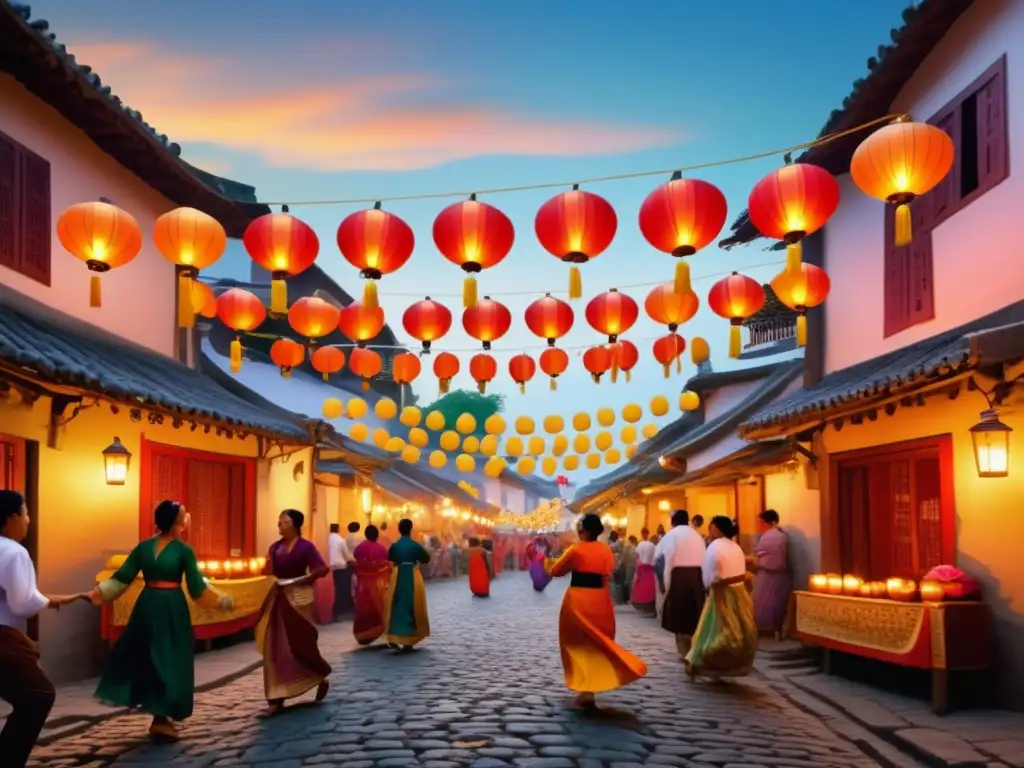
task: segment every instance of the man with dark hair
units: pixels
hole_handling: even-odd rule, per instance
[[[351,550],[349,550],[346,540],[341,536],[339,524],[332,522],[328,539],[329,551],[329,563],[332,573],[335,592],[333,611],[333,618],[337,620],[353,611],[352,572],[351,565],[354,561]]]
[[[658,547],[658,559],[664,561],[659,573],[663,578],[666,593],[662,613],[662,627],[675,634],[678,653],[685,659],[702,612],[706,595],[702,572],[706,548],[704,540],[690,524],[690,518],[686,509],[677,509],[671,517],[672,529],[664,537]]]
[[[401,538],[389,548],[389,560],[398,568],[391,597],[391,607],[386,635],[389,645],[398,646],[404,651],[411,651],[415,645],[430,635],[424,582],[418,566],[430,563],[430,555],[424,547],[412,538],[413,523],[411,519],[402,519],[397,526]]]

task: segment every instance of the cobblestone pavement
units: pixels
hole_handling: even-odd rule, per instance
[[[195,714],[184,726],[180,744],[154,745],[145,736],[149,719],[137,714],[120,715],[37,750],[31,764],[46,767],[155,765],[170,766],[342,766],[372,768],[533,766],[537,768],[629,768],[639,765],[822,768],[863,768],[877,764],[816,719],[786,702],[757,677],[721,685],[687,683],[671,636],[627,607],[618,610],[619,641],[649,662],[649,677],[601,698],[602,712],[584,715],[569,708],[570,695],[563,687],[557,643],[557,612],[565,582],[556,580],[543,594],[534,593],[524,573],[505,573],[494,582],[490,600],[472,599],[464,580],[432,584],[428,591],[433,635],[417,653],[401,656],[380,648],[359,649],[352,640],[348,623],[328,628],[321,636],[323,653],[334,665],[331,693],[322,705],[302,702],[273,719],[263,719],[262,674],[257,671],[216,690],[197,695]]]

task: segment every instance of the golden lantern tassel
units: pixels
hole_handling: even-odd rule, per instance
[[[557,390],[557,380],[553,377],[552,376],[549,380],[549,388],[552,392],[553,391]]]
[[[578,266],[571,266],[569,276],[569,300],[582,298],[583,293],[581,272]]]
[[[631,380],[631,372],[630,370],[626,370],[624,374],[625,376],[625,382],[630,384]]]
[[[243,347],[240,338],[235,338],[230,345],[230,369],[232,373],[239,373],[242,363],[242,359]]]
[[[102,295],[101,284],[99,275],[92,275],[90,281],[90,307],[97,308],[102,306]]]
[[[664,378],[669,378],[670,376],[671,364],[665,364],[663,366]]]
[[[526,392],[526,385],[524,382],[520,382],[522,383],[519,383],[519,390],[521,394],[525,394]]]
[[[368,391],[370,388],[370,384],[369,380],[364,379],[361,386],[364,391]]]
[[[732,325],[730,330],[729,351],[729,357],[734,359],[739,357],[741,353],[741,344],[742,342],[740,326],[737,324]]]
[[[801,314],[797,316],[796,329],[796,343],[798,347],[802,347],[806,346],[807,338],[807,320],[806,315]]]
[[[676,357],[676,373],[679,374],[682,372],[682,358],[681,354]]]
[[[183,272],[179,275],[178,286],[178,327],[185,329],[194,327],[195,323],[195,308],[193,302],[193,281],[191,276],[187,272]]]
[[[364,283],[363,300],[364,307],[371,309],[375,309],[379,307],[378,291],[376,282],[372,280],[369,280]]]
[[[895,245],[899,247],[909,245],[912,241],[912,228],[909,204],[904,203],[897,206],[895,213]]]
[[[329,375],[327,372],[323,372],[322,375],[324,382],[329,381]]]
[[[478,381],[478,389],[479,393],[484,394],[486,391],[486,382],[482,381]]]
[[[787,260],[786,261],[786,270],[791,274],[796,274],[801,271],[802,255],[802,245],[800,241],[793,243],[787,244],[786,251]]]
[[[686,260],[681,258],[676,263],[674,279],[674,293],[678,295],[685,295],[692,292],[689,263]]]
[[[288,310],[287,295],[287,288],[286,283],[283,279],[275,278],[271,284],[271,303],[270,312],[274,314],[283,315],[287,314]]]
[[[469,275],[464,279],[463,294],[463,305],[465,309],[473,308],[477,305],[478,301],[477,282],[475,276]]]

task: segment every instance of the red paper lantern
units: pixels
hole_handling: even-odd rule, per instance
[[[439,381],[439,393],[444,394],[448,393],[451,381],[460,371],[460,360],[454,355],[447,352],[443,352],[434,359],[433,370],[435,375]]]
[[[129,213],[107,202],[101,201],[73,204],[61,214],[56,225],[57,236],[66,251],[87,264],[88,270],[93,273],[90,280],[90,307],[100,307],[102,303],[100,275],[114,268],[124,266],[135,258],[142,249],[142,234],[139,224]]]
[[[681,293],[677,292],[673,282],[666,282],[652,288],[645,301],[645,309],[649,317],[657,323],[668,326],[669,330],[673,332],[682,324],[694,317],[700,306],[699,297],[692,291]]]
[[[741,338],[740,327],[745,319],[753,315],[761,309],[766,301],[763,287],[754,279],[734,272],[730,276],[720,279],[710,290],[708,300],[711,309],[721,317],[729,320],[731,324],[729,353],[732,358],[738,358],[741,350]]]
[[[676,364],[677,372],[681,372],[681,360],[686,347],[685,340],[677,334],[670,333],[654,341],[653,347],[653,357],[663,366],[665,379],[669,377],[672,364]]]
[[[433,300],[428,296],[423,300],[410,305],[403,314],[402,322],[407,333],[422,343],[423,353],[429,353],[432,342],[441,339],[450,330],[452,323],[452,314],[447,307]]]
[[[368,307],[360,303],[354,302],[341,310],[338,323],[338,328],[346,337],[356,342],[359,347],[364,347],[368,341],[374,338],[382,331],[385,321],[383,308],[377,307]]]
[[[612,361],[611,354],[608,348],[604,345],[590,348],[583,354],[583,363],[585,367],[591,375],[594,382],[599,384],[601,376],[610,369]]]
[[[237,332],[236,339],[231,342],[230,349],[231,371],[237,373],[241,367],[243,351],[240,334],[253,331],[266,320],[266,310],[261,301],[251,292],[238,288],[230,288],[217,298],[217,316],[224,325]]]
[[[292,369],[302,364],[305,358],[305,347],[292,339],[282,338],[273,343],[270,350],[271,360],[280,368],[282,376],[287,378],[291,376]]]
[[[195,314],[198,314],[207,319],[211,319],[217,316],[217,299],[211,287],[205,283],[198,280],[191,280],[192,306]]]
[[[154,243],[163,256],[176,265],[178,277],[178,325],[182,328],[194,328],[195,315],[192,292],[193,284],[201,270],[213,265],[224,253],[227,243],[225,230],[217,220],[202,211],[188,207],[180,207],[162,215],[155,221],[153,235]]]
[[[406,352],[396,355],[392,364],[392,373],[394,381],[399,384],[408,384],[414,381],[421,373],[421,363],[418,356],[412,353]]]
[[[314,231],[302,221],[285,213],[270,213],[253,220],[248,226],[243,236],[243,244],[250,257],[260,266],[271,273],[271,313],[284,315],[288,311],[287,294],[285,279],[303,272],[313,264],[319,252],[319,241]]]
[[[553,297],[549,293],[533,302],[525,310],[525,322],[530,331],[539,337],[546,339],[549,346],[554,346],[557,340],[565,335],[572,328],[574,321],[574,312],[568,303]]]
[[[464,311],[462,321],[464,329],[468,335],[482,342],[483,349],[490,350],[492,342],[498,340],[507,333],[511,324],[511,313],[504,305],[485,296],[480,302]]]
[[[629,341],[620,339],[615,343],[610,345],[611,361],[610,375],[612,383],[616,383],[618,371],[622,371],[625,375],[625,378],[628,383],[631,379],[631,370],[637,365],[639,358],[639,354],[635,345]]]
[[[493,357],[485,353],[478,353],[471,358],[470,365],[470,373],[472,377],[477,383],[479,392],[485,394],[487,385],[495,378],[497,373],[497,365]]]
[[[635,323],[639,315],[639,309],[637,303],[630,297],[613,288],[607,292],[596,296],[588,302],[585,312],[586,318],[589,324],[600,333],[607,334],[609,342],[614,343],[619,335],[628,331]]]
[[[811,164],[797,163],[785,166],[767,175],[756,184],[749,196],[748,211],[751,222],[766,237],[784,241],[787,245],[787,269],[795,272],[802,259],[801,239],[822,228],[837,209],[840,197],[839,183],[827,170]]]
[[[808,309],[818,306],[826,300],[830,292],[831,284],[829,276],[825,270],[819,267],[805,263],[801,263],[799,272],[783,271],[772,280],[771,285],[776,295],[783,304],[797,312],[796,342],[798,346],[806,346],[806,313]]]
[[[718,188],[707,182],[694,179],[683,179],[677,173],[672,180],[651,192],[644,201],[639,211],[639,226],[644,237],[653,247],[680,259],[677,264],[673,290],[681,295],[691,292],[689,265],[683,258],[692,255],[709,244],[717,237],[725,223],[727,215],[726,198]]]
[[[549,377],[551,390],[557,389],[557,378],[567,370],[569,363],[569,359],[568,355],[564,350],[554,347],[549,347],[542,352],[539,358],[539,365],[542,371]]]
[[[509,372],[512,378],[519,386],[521,393],[525,393],[526,385],[534,376],[538,367],[532,357],[526,354],[519,354],[512,357],[509,362]]]
[[[370,386],[369,381],[380,373],[382,369],[382,361],[380,356],[376,351],[361,347],[356,347],[350,352],[349,367],[353,373],[362,379],[362,390],[369,390]]]
[[[340,317],[340,310],[328,302],[318,297],[304,297],[297,300],[288,311],[288,320],[291,327],[300,335],[308,339],[314,344],[316,339],[327,335],[337,329]]]
[[[327,381],[330,375],[339,372],[344,366],[346,358],[344,352],[336,347],[328,346],[316,348],[311,357],[311,364],[313,368],[322,374],[324,380]]]
[[[512,248],[515,236],[513,224],[507,216],[495,207],[477,201],[474,193],[468,201],[459,202],[445,208],[434,221],[433,234],[436,247],[448,259],[459,266],[467,275],[464,282],[463,302],[465,308],[473,307],[477,302],[477,287],[474,275],[482,270],[496,265],[506,257]]]
[[[336,238],[338,247],[344,258],[360,270],[361,276],[369,281],[364,286],[363,303],[369,307],[378,307],[378,295],[375,281],[380,280],[383,275],[396,271],[406,263],[413,253],[415,242],[413,231],[404,220],[393,214],[381,210],[381,205],[378,201],[372,209],[358,211],[345,218],[338,227]]]
[[[613,207],[603,198],[591,193],[579,190],[576,184],[572,191],[559,194],[549,200],[539,209],[535,219],[535,230],[538,240],[545,249],[557,258],[574,265],[570,271],[569,298],[574,299],[582,297],[582,285],[580,273],[577,265],[591,260],[608,248],[614,238],[617,228],[617,217]]]

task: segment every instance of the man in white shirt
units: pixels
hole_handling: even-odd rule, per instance
[[[330,531],[328,539],[329,551],[329,564],[332,571],[335,590],[335,596],[333,612],[335,621],[350,613],[354,610],[352,595],[352,569],[350,565],[353,559],[345,538],[340,533],[340,526],[336,523],[330,525]]]
[[[663,628],[675,634],[677,649],[684,660],[689,650],[704,604],[706,592],[702,576],[702,566],[706,552],[706,546],[702,536],[691,526],[688,511],[680,509],[672,514],[672,527],[659,544],[657,554],[658,561],[663,561],[663,582],[666,592],[661,619]]]
[[[27,535],[30,520],[23,497],[14,491],[0,490],[0,697],[14,707],[0,735],[0,764],[5,768],[24,768],[56,698],[54,686],[40,667],[38,647],[27,635],[27,620],[45,608],[56,609],[82,596],[44,596],[37,590],[34,566],[28,552],[21,543]]]

